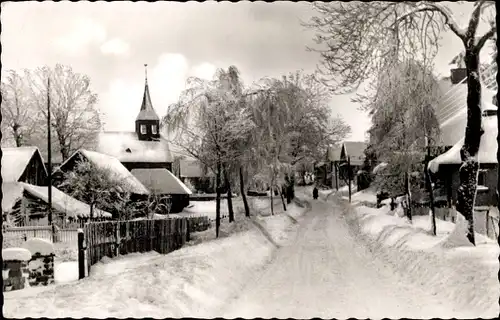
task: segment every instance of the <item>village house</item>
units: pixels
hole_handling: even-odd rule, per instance
[[[47,225],[49,208],[48,205],[48,175],[41,155],[37,147],[20,147],[18,148],[2,148],[2,190],[3,194],[2,203],[2,209],[4,221],[10,219],[9,224],[18,226],[23,225]],[[89,207],[85,204],[65,194],[56,188],[52,186],[52,202],[53,220],[56,225],[62,225],[66,219],[71,218],[75,219],[88,217],[89,211]],[[97,211],[95,216],[104,217],[111,217],[109,213]]]
[[[14,211],[19,214],[20,208],[18,201],[22,198],[23,190],[21,182],[25,182],[30,184],[43,186],[48,184],[48,174],[43,162],[43,159],[37,147],[20,147],[18,148],[2,148],[1,172],[2,178],[2,209],[3,217],[6,218],[6,214]]]
[[[434,107],[440,128],[440,136],[434,145],[448,150],[433,161],[432,167],[436,172],[435,176],[436,184],[436,198],[445,200],[450,208],[456,200],[456,190],[459,181],[458,170],[460,166],[459,153],[457,153],[463,143],[467,118],[467,108],[466,103],[467,95],[466,72],[465,68],[452,68],[450,72],[451,76],[443,78],[439,82],[441,97]],[[485,132],[482,138],[487,140],[493,139],[493,132],[497,131],[497,126],[491,123],[491,117],[496,118],[497,107],[496,102],[496,96],[497,86],[495,77],[488,70],[493,69],[494,65],[490,64],[483,73],[482,84],[482,102],[483,120],[491,132]],[[480,158],[481,168],[479,175],[479,185],[487,182],[491,183],[497,180],[496,172],[498,165],[495,157]],[[477,203],[484,205],[492,205],[496,203],[496,197],[488,194],[490,192],[495,193],[496,187],[486,193],[486,189],[478,190]],[[490,149],[490,153],[495,154],[496,144],[485,143]],[[481,143],[482,149],[484,145],[482,139]],[[439,168],[439,174],[436,173]]]
[[[148,195],[149,191],[134,175],[123,166],[119,160],[111,156],[88,150],[80,149],[73,154],[54,171],[53,176],[54,185],[59,185],[63,180],[65,174],[74,170],[77,164],[83,161],[88,161],[100,169],[107,170],[119,186],[125,191],[137,196]]]
[[[319,179],[323,178],[323,183],[334,188],[346,185],[350,175],[351,182],[357,185],[359,184],[358,173],[361,169],[363,167],[365,156],[364,152],[367,146],[366,142],[352,141],[345,141],[338,147],[328,147],[326,155],[326,161],[320,165],[316,175]],[[348,159],[349,157],[350,171],[348,168]]]
[[[174,160],[173,171],[178,178],[185,184],[192,187],[190,189],[197,193],[215,193],[214,187],[215,183],[214,181],[215,177],[212,171],[208,170],[205,173],[199,161],[195,159],[188,159],[180,157]]]

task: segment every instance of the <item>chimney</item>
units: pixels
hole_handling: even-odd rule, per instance
[[[456,84],[460,83],[463,79],[467,77],[467,69],[465,68],[454,68],[450,70],[451,76],[451,80],[452,84]]]

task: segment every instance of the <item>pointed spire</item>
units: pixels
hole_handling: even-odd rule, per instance
[[[152,105],[147,78],[147,64],[144,64],[145,68],[145,86],[143,98],[141,106],[140,111],[136,119],[137,120],[159,120],[159,118],[154,109]]]

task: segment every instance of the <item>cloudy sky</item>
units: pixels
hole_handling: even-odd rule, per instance
[[[2,3],[2,69],[20,69],[60,63],[72,66],[74,71],[87,74],[92,80],[92,88],[99,96],[98,106],[105,116],[106,130],[133,130],[135,118],[140,107],[144,86],[144,63],[148,64],[148,75],[153,105],[160,116],[164,115],[169,104],[175,101],[184,87],[187,77],[194,76],[210,78],[216,68],[237,65],[247,85],[265,76],[277,77],[299,69],[312,73],[318,61],[318,55],[305,51],[305,46],[312,44],[312,32],[300,26],[300,19],[307,20],[312,13],[309,3],[301,2],[252,3],[246,2],[234,3],[120,2],[91,2],[36,2]],[[348,96],[335,96],[331,103],[332,112],[342,115],[352,128],[351,140],[364,140],[366,130],[370,124],[370,119],[353,104]],[[442,48],[435,62],[442,73],[447,71],[449,62],[459,51],[462,45],[456,36],[446,33],[442,40]],[[470,5],[450,4],[459,19],[464,24],[470,13]]]

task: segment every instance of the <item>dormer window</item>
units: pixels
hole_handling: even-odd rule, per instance
[[[142,124],[140,126],[140,133],[142,134],[146,134],[146,125]]]
[[[156,136],[157,132],[157,126],[156,125],[152,125],[152,134],[155,134]]]

